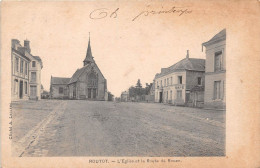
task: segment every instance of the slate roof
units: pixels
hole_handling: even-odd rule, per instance
[[[40,62],[42,62],[41,58],[38,56],[33,56],[34,58]]]
[[[80,76],[89,65],[88,63],[87,65],[86,65],[83,67],[79,69],[77,69],[77,70],[70,79],[68,83],[69,84],[76,82],[77,82],[77,81]]]
[[[156,74],[155,78],[161,77],[168,74],[173,72],[185,70],[196,71],[205,71],[205,59],[190,58],[186,58],[167,68],[162,68],[162,72],[158,74]]]
[[[52,77],[51,80],[51,84],[55,84],[64,85],[68,84],[70,80],[70,78],[56,77]]]
[[[226,29],[224,29],[218,33],[212,38],[208,41],[201,44],[203,45],[205,45],[203,46],[213,43],[211,42],[215,42],[221,40],[225,40],[226,38]]]
[[[43,64],[41,58],[38,56],[33,56],[34,58],[40,62],[41,66],[42,68],[43,66]]]

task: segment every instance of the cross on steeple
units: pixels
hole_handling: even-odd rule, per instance
[[[90,31],[89,34],[89,38],[87,51],[86,56],[83,62],[84,64],[84,66],[93,62],[94,62],[94,61],[91,50],[90,41]]]

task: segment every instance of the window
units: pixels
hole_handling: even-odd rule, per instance
[[[16,78],[14,81],[14,93],[17,94],[18,92],[18,80]]]
[[[32,67],[36,67],[36,62],[34,61],[32,61]]]
[[[25,75],[28,75],[28,64],[29,63],[25,62]]]
[[[202,85],[202,81],[201,77],[198,77],[198,85]]]
[[[160,83],[160,84],[162,88],[162,79]]]
[[[36,82],[36,72],[31,72],[31,82]]]
[[[166,86],[166,79],[164,79],[164,86]]]
[[[59,87],[59,94],[63,94],[63,87]]]
[[[218,51],[220,52],[216,52],[215,55],[215,60],[214,64],[215,68],[215,72],[220,71],[221,71],[222,67],[222,51]]]
[[[177,90],[177,99],[182,99],[182,90]]]
[[[28,86],[27,87],[27,82],[25,82],[25,94],[27,94],[27,90]]]
[[[178,84],[182,84],[182,76],[178,76]]]
[[[20,72],[23,73],[23,65],[24,61],[22,59],[20,62]]]
[[[170,92],[170,100],[172,100],[172,89]]]
[[[18,72],[19,70],[19,58],[17,56],[15,59],[15,71]]]
[[[171,86],[173,84],[172,77],[171,78]]]
[[[167,78],[167,86],[169,86],[169,78]]]
[[[88,76],[88,87],[97,87],[98,80],[97,75],[93,72],[91,72]]]
[[[159,88],[158,81],[157,82],[157,88]]]
[[[214,84],[214,97],[215,101],[216,99],[220,99],[220,85],[221,81],[215,81]]]

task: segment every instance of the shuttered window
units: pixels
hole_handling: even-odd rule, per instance
[[[220,95],[220,85],[221,81],[215,81],[214,84],[214,99],[216,100],[221,98]]]
[[[220,52],[216,52],[215,55],[215,63],[214,64],[215,68],[215,72],[223,70],[222,69],[222,51],[218,51]]]

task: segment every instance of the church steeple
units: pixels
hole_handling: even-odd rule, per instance
[[[84,66],[93,62],[94,62],[94,61],[91,50],[90,41],[90,34],[89,32],[89,37],[88,46],[87,50],[86,57],[83,62],[84,64]]]

